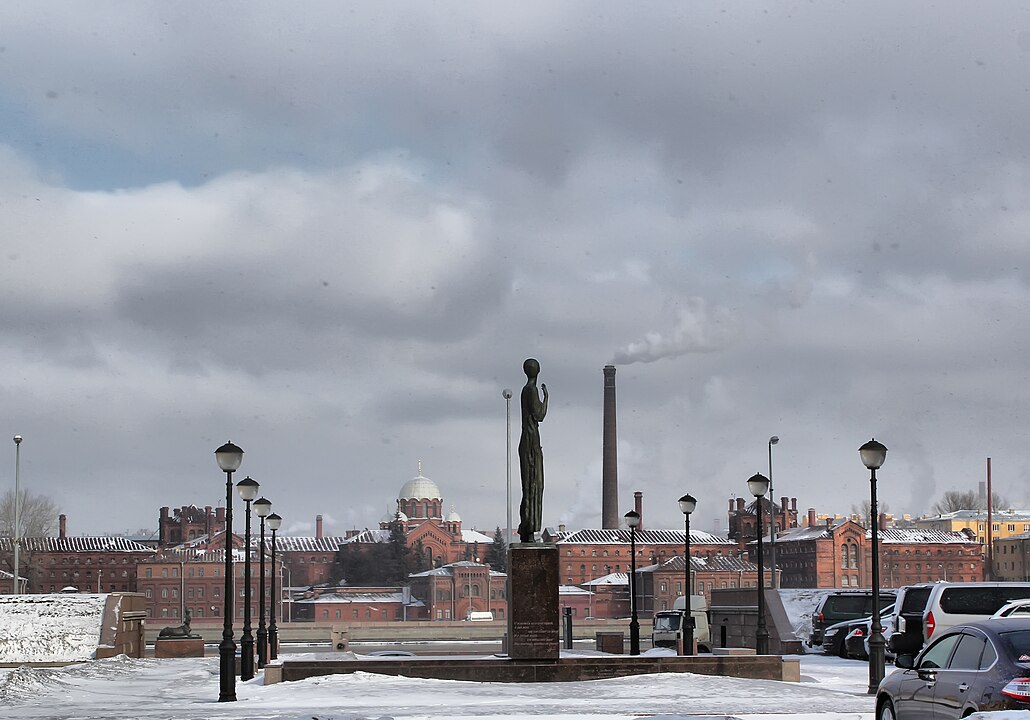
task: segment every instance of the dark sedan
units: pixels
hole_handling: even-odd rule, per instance
[[[877,693],[876,720],[956,720],[976,711],[1006,710],[1030,710],[1030,620],[1008,618],[974,623],[953,627],[917,655],[899,654],[894,663],[898,668],[881,682]]]

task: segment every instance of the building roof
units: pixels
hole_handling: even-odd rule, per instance
[[[699,557],[691,555],[691,572],[711,572],[715,571],[740,572],[757,572],[757,565],[748,559],[732,556]],[[650,571],[656,570],[685,572],[683,556],[676,556],[656,566],[644,569]]]
[[[469,543],[492,544],[493,542],[493,537],[480,532],[474,529],[466,530],[463,529],[461,533],[463,542]]]
[[[21,538],[20,543],[22,549],[28,552],[58,553],[65,552],[69,553],[84,552],[123,552],[153,554],[155,549],[123,537],[111,536],[90,537],[84,536],[67,536],[65,537],[37,537]],[[13,538],[0,538],[0,551],[13,551]]]
[[[594,587],[599,586],[625,586],[629,584],[628,573],[611,573],[583,583],[581,585]]]
[[[343,545],[353,541],[353,538],[348,538],[344,536],[325,536],[321,537],[307,536],[276,536],[276,551],[295,552],[311,552],[334,553]],[[376,529],[376,533],[382,532]]]
[[[976,540],[970,538],[962,532],[955,532],[930,529],[898,528],[889,528],[878,531],[878,539],[881,544],[912,544],[916,543],[933,544],[945,543],[950,544],[979,544]],[[807,541],[830,537],[830,530],[824,526],[796,528],[777,534],[776,543]],[[871,530],[865,529],[866,539],[871,539]]]
[[[630,545],[630,529],[584,529],[569,531],[556,531],[549,528],[547,534],[550,540],[558,544],[607,544]],[[685,546],[685,534],[684,530],[646,529],[635,532],[637,544],[641,544]],[[734,545],[737,544],[727,538],[700,531],[692,530],[690,534],[690,545]]]
[[[559,595],[591,595],[590,591],[578,586],[572,585],[559,585],[558,591]]]
[[[953,512],[916,519],[915,522],[929,522],[959,520],[978,520],[987,521],[987,510],[958,510]],[[1012,509],[1005,510],[993,510],[992,515],[992,522],[1023,521],[1030,521],[1030,510]]]
[[[431,500],[442,500],[442,496],[438,487],[435,482],[423,476],[420,471],[418,475],[407,482],[403,485],[398,495],[399,500],[411,499],[418,500],[426,499]]]
[[[332,603],[342,604],[386,602],[395,603],[405,603],[404,594],[400,592],[340,592],[335,593],[327,593],[315,598],[304,599],[294,601],[296,605],[307,604]],[[407,604],[411,606],[423,606],[422,601],[412,597]]]
[[[408,576],[410,578],[436,576],[453,576],[455,568],[470,567],[480,568],[485,567],[489,568],[487,564],[464,560],[417,573],[413,573]],[[490,576],[495,577],[505,577],[504,573],[489,569]]]

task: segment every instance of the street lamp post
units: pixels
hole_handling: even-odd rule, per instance
[[[878,545],[878,533],[879,517],[876,487],[876,470],[881,467],[885,459],[887,448],[882,444],[872,439],[859,448],[860,456],[863,463],[870,471],[870,490],[871,494],[870,515],[872,551],[872,610],[869,643],[869,679],[868,694],[875,694],[885,674],[885,642],[880,617],[880,587]]]
[[[233,599],[232,526],[232,475],[242,463],[243,450],[229,441],[215,451],[216,459],[219,466],[226,474],[225,551],[224,565],[223,624],[222,640],[219,646],[219,673],[220,683],[219,702],[236,701],[235,680],[235,659],[236,645],[233,639],[232,617]]]
[[[778,436],[771,436],[768,442],[768,457],[770,516],[770,568],[771,572],[770,583],[771,587],[777,587],[776,566],[776,549],[775,545],[776,535],[776,518],[772,511],[775,502],[773,484],[772,446],[778,444],[779,440]],[[786,516],[786,508],[781,508],[781,512]]]
[[[248,476],[237,483],[237,489],[241,497],[245,502],[245,546],[244,569],[244,622],[240,645],[241,655],[240,677],[242,681],[248,681],[254,677],[254,654],[255,646],[251,623],[251,554],[250,550],[251,526],[251,503],[258,495],[260,487],[258,483]]]
[[[769,651],[769,636],[766,625],[765,614],[763,542],[762,509],[761,502],[769,488],[769,479],[758,472],[747,481],[749,490],[756,499],[757,524],[756,529],[758,569],[758,591],[756,643],[756,655],[766,655]]]
[[[13,585],[15,594],[20,594],[22,590],[20,571],[21,520],[20,515],[21,505],[20,482],[20,445],[23,439],[21,435],[15,435],[13,439],[16,447],[16,463],[14,509],[15,513],[13,538],[14,542],[14,574]]]
[[[271,567],[272,565],[270,596],[271,600],[269,614],[269,657],[273,660],[277,659],[278,640],[276,620],[276,606],[278,598],[276,594],[276,577],[277,573],[276,556],[276,546],[277,532],[281,525],[282,519],[277,513],[271,513],[267,519],[267,524],[272,533],[271,550]]]
[[[506,406],[506,522],[505,549],[507,550],[512,538],[512,507],[511,484],[511,403],[513,393],[510,388],[505,388],[502,393]],[[510,644],[513,633],[510,605],[506,614],[506,625],[504,649],[510,656]],[[506,561],[505,598],[510,604],[512,595],[511,578],[511,569]]]
[[[690,539],[690,516],[696,507],[696,499],[689,494],[685,494],[678,501],[679,507],[685,518],[685,552],[684,556],[685,566],[685,605],[683,622],[683,655],[693,655],[694,621],[692,614],[691,596]]]
[[[258,668],[263,669],[267,663],[268,657],[267,632],[265,620],[265,528],[266,518],[271,511],[272,503],[267,498],[261,497],[253,503],[254,512],[260,517],[259,548],[259,619],[257,637]]]
[[[624,516],[627,524],[630,529],[631,551],[631,566],[629,582],[631,613],[630,630],[630,655],[640,655],[640,649],[639,627],[636,594],[635,533],[640,521],[640,515],[635,511],[629,511]]]

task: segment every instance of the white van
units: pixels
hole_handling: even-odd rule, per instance
[[[656,611],[653,618],[652,647],[677,648],[681,639],[686,606],[686,599],[683,595],[674,600],[673,610]],[[693,633],[699,652],[711,652],[710,631],[706,598],[702,595],[690,595],[691,615],[694,624]]]
[[[476,622],[492,621],[494,618],[492,611],[470,611],[467,615],[466,620]]]
[[[985,620],[1009,602],[1030,596],[1030,582],[974,582],[940,584],[932,587],[923,615],[923,632],[924,646],[943,632],[957,625]]]

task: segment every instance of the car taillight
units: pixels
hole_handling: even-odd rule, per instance
[[[853,632],[854,636],[859,637],[865,636],[864,635],[864,631],[860,628],[856,628]]]
[[[1030,678],[1014,678],[1001,690],[1002,694],[1008,697],[1025,702],[1030,701]]]
[[[925,623],[926,631],[926,636],[928,640],[933,634],[935,627],[935,620],[932,611],[928,613]]]
[[[824,620],[824,614],[822,613],[818,613],[815,615],[815,619],[819,622],[823,622]]]

